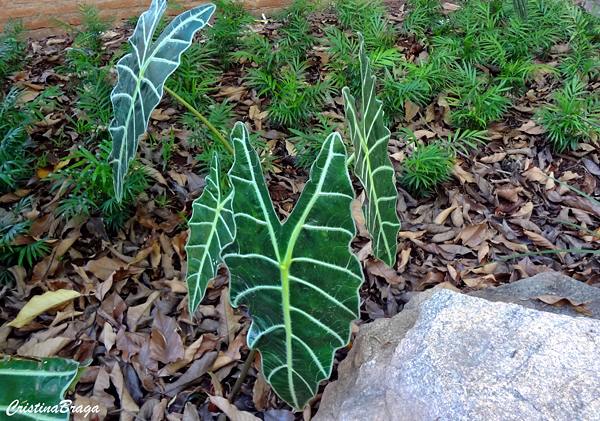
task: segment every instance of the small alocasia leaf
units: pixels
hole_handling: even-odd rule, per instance
[[[215,277],[219,264],[223,263],[220,255],[222,248],[232,242],[236,229],[232,208],[233,188],[224,196],[219,183],[219,176],[220,172],[217,154],[213,154],[210,171],[210,175],[206,177],[206,185],[201,196],[194,201],[192,217],[189,223],[190,235],[186,247],[188,266],[187,279],[189,294],[189,306],[190,314],[193,314],[204,296],[209,281]]]
[[[152,0],[150,8],[141,15],[129,42],[132,48],[132,52],[122,57],[117,64],[118,82],[110,95],[114,110],[114,117],[109,128],[113,142],[109,160],[113,169],[115,196],[119,202],[122,198],[123,181],[127,173],[130,161],[135,157],[139,138],[146,131],[151,113],[162,97],[164,82],[176,70],[180,63],[180,56],[190,45],[195,32],[205,26],[216,8],[212,3],[194,8],[176,17],[167,27],[156,41],[152,42],[153,35],[167,6],[166,0]]]
[[[62,358],[44,358],[9,356],[0,356],[0,415],[0,419],[23,421],[69,421],[69,408],[67,404],[61,404],[65,392],[78,373],[79,364],[75,361]],[[18,405],[34,408],[39,402],[38,411],[47,408],[45,412],[30,413],[26,412],[16,412]],[[55,406],[59,409],[63,408],[64,412],[52,412],[47,409]]]
[[[363,275],[359,261],[351,252],[350,243],[356,234],[350,206],[355,194],[346,167],[346,150],[338,133],[328,136],[311,170],[310,177],[294,209],[283,225],[278,219],[264,181],[258,156],[251,146],[247,129],[242,123],[237,123],[232,134],[235,152],[235,162],[228,175],[235,189],[233,208],[237,229],[235,240],[222,251],[223,258],[230,272],[230,300],[233,306],[247,305],[253,321],[248,334],[248,345],[260,351],[264,376],[276,393],[294,408],[301,409],[317,393],[318,383],[330,376],[335,351],[349,343],[351,322],[359,317],[359,288],[363,281]]]
[[[395,185],[395,172],[387,153],[387,149],[390,133],[383,120],[383,110],[382,101],[376,98],[375,85],[377,81],[370,68],[369,60],[364,51],[363,38],[359,33],[360,50],[359,54],[361,77],[361,87],[360,110],[357,110],[355,98],[351,95],[347,86],[342,89],[346,110],[346,117],[355,151],[355,173],[363,185],[368,201],[364,209],[366,224],[368,230],[373,240],[373,253],[375,257],[381,260],[391,267],[396,262],[397,237],[400,227],[400,222],[396,212],[397,191]]]

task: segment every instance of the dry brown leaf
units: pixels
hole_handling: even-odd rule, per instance
[[[20,328],[31,322],[34,318],[43,313],[64,306],[81,295],[78,291],[64,290],[50,291],[43,294],[32,297],[19,312],[16,318],[8,324],[8,326]]]
[[[521,218],[527,220],[529,220],[531,216],[534,206],[532,202],[528,202],[523,206],[515,213],[510,216],[513,218]]]
[[[380,277],[386,280],[389,284],[394,285],[400,285],[400,289],[404,288],[405,282],[403,276],[398,275],[396,271],[388,266],[383,262],[379,260],[375,259],[368,259],[364,262],[366,271],[372,274]]]
[[[480,162],[487,163],[494,163],[502,161],[506,156],[508,154],[505,152],[501,152],[488,156],[484,157],[480,159]]]
[[[463,245],[474,248],[480,245],[483,240],[484,240],[487,228],[487,224],[481,223],[482,224],[473,225],[463,228],[457,237],[454,242],[456,242],[460,239]]]
[[[226,352],[220,351],[210,370],[214,372],[215,371],[227,365],[240,359],[241,358],[240,349],[246,345],[246,332],[242,331],[229,345],[229,346]]]
[[[243,87],[228,87],[222,88],[220,92],[214,96],[216,97],[227,97],[230,101],[240,101],[246,97],[248,87],[241,86]]]
[[[424,230],[422,231],[400,231],[398,235],[400,239],[401,238],[405,239],[414,240],[420,238],[428,231]]]
[[[161,173],[155,168],[146,165],[145,169],[149,174],[152,178],[153,178],[160,184],[164,186],[168,186],[167,182]]]
[[[562,202],[571,207],[576,208],[582,210],[586,212],[592,213],[599,217],[600,217],[600,204],[593,202],[588,199],[584,197],[567,195],[562,197]]]
[[[209,396],[210,401],[220,409],[224,413],[228,416],[231,421],[261,421],[261,419],[256,417],[248,412],[243,411],[239,410],[236,406],[232,404],[225,398],[220,397],[216,396]]]
[[[182,340],[179,334],[180,328],[173,318],[166,316],[159,309],[153,322],[149,353],[150,357],[165,364],[173,363],[179,359],[184,357],[184,349]]]
[[[145,303],[135,306],[130,306],[127,313],[126,323],[130,332],[135,332],[137,329],[137,325],[144,314],[149,315],[149,310],[154,300],[161,296],[159,291],[153,291],[147,299]]]
[[[0,203],[12,203],[17,202],[31,193],[31,190],[27,189],[19,189],[17,191],[0,196]]]
[[[75,399],[74,406],[79,408],[83,408],[87,407],[91,408],[96,407],[98,408],[98,412],[94,414],[92,419],[85,411],[73,412],[73,421],[89,421],[93,420],[102,421],[107,417],[107,408],[103,405],[98,397],[94,396],[86,397],[76,394]]]
[[[461,6],[457,4],[446,2],[442,4],[443,9],[446,11],[454,11],[459,10]]]
[[[106,281],[114,272],[126,266],[124,262],[105,256],[97,260],[90,260],[83,268],[87,271],[91,273],[99,279]]]
[[[121,415],[120,421],[132,421],[136,418],[135,415],[139,410],[139,406],[133,400],[125,384],[122,371],[119,364],[114,364],[109,377],[117,392],[120,400],[120,407],[123,411]]]
[[[366,223],[364,215],[362,212],[362,206],[366,197],[363,191],[359,197],[354,199],[351,203],[352,216],[355,222],[358,231],[357,235],[366,238],[370,238],[370,234],[366,228]]]
[[[534,244],[540,248],[547,249],[556,249],[556,246],[553,244],[547,239],[544,236],[531,231],[525,230],[524,229],[524,234],[528,236]]]
[[[259,372],[256,379],[253,389],[252,394],[252,398],[255,406],[257,410],[261,411],[266,409],[268,402],[269,394],[271,390],[269,383],[266,380],[261,372]]]
[[[249,117],[253,120],[258,120],[258,121],[262,120],[268,116],[268,111],[265,111],[261,112],[259,107],[256,105],[252,105],[249,109]]]
[[[220,302],[216,309],[219,320],[218,335],[224,339],[227,344],[231,343],[234,339],[236,333],[240,330],[241,326],[239,322],[241,315],[236,315],[229,301],[229,291],[227,287],[224,287],[221,292]]]
[[[434,224],[441,225],[443,225],[447,218],[457,207],[458,206],[454,205],[447,208],[441,212],[437,216],[434,220]]]
[[[578,312],[591,317],[594,315],[587,305],[589,302],[577,302],[563,297],[552,295],[543,295],[534,298],[551,305],[556,307],[560,307],[567,306]]]
[[[452,170],[454,174],[455,175],[456,175],[461,183],[461,184],[470,183],[475,183],[475,180],[472,175],[467,172],[457,163],[456,163],[452,166]]]
[[[535,122],[532,120],[528,120],[527,122],[523,124],[520,128],[516,129],[518,130],[525,133],[533,135],[539,135],[543,133],[545,129],[541,126],[537,126]]]
[[[73,341],[71,338],[59,336],[42,341],[38,343],[33,343],[31,344],[27,343],[17,350],[17,355],[45,358],[52,357],[56,357],[57,355],[62,349]]]
[[[529,180],[534,181],[540,182],[544,182],[545,183],[548,179],[548,178],[541,169],[537,168],[538,167],[534,167],[522,173],[523,176]]]
[[[412,249],[408,248],[409,249],[402,249],[400,253],[400,257],[398,265],[398,271],[401,271],[407,264],[409,260]]]
[[[509,185],[498,188],[497,192],[499,196],[511,202],[515,203],[519,200],[518,195],[524,190],[523,187],[519,187],[512,185]]]
[[[404,102],[405,110],[405,121],[409,122],[410,121],[416,116],[420,109],[419,105],[413,103],[407,99],[406,98]]]
[[[418,130],[414,131],[415,137],[418,139],[420,139],[424,137],[428,139],[433,137],[437,134],[435,132],[428,130],[423,130],[425,129],[421,130]]]

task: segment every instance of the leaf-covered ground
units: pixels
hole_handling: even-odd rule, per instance
[[[150,166],[153,183],[140,197],[132,218],[116,233],[108,231],[99,215],[84,216],[78,221],[54,214],[61,196],[44,179],[61,165],[61,159],[85,139],[68,124],[78,99],[72,90],[72,80],[54,70],[64,62],[64,50],[72,45],[72,35],[30,40],[26,67],[10,80],[27,90],[24,101],[31,100],[48,86],[58,86],[63,93],[56,99],[60,108],[44,111],[46,118],[30,133],[37,157],[46,156],[46,162],[24,189],[0,197],[0,207],[7,209],[21,198],[33,194],[35,205],[26,217],[33,221],[29,235],[18,240],[25,242],[45,237],[52,251],[29,270],[14,265],[10,270],[17,282],[0,288],[0,353],[9,354],[70,357],[82,362],[93,360],[72,396],[76,404],[100,404],[104,410],[97,419],[216,420],[228,404],[217,397],[228,396],[248,354],[245,337],[251,320],[247,312],[228,305],[226,270],[212,282],[197,313],[188,314],[185,272],[186,218],[191,218],[191,203],[202,191],[205,175],[196,170],[194,156],[185,146],[190,134],[181,123],[182,107],[166,95],[152,116],[149,132],[154,140],[174,134],[176,140],[171,157],[163,170],[160,142],[140,141],[139,161]],[[600,264],[596,255],[575,253],[545,254],[502,260],[511,255],[554,249],[600,249],[600,237],[556,220],[567,221],[600,233],[600,206],[544,176],[550,175],[596,198],[600,197],[600,156],[597,144],[582,144],[576,152],[554,153],[533,115],[540,102],[550,98],[557,88],[555,80],[541,74],[502,118],[488,127],[489,143],[455,162],[452,180],[441,185],[432,198],[415,199],[398,184],[398,213],[402,222],[396,266],[392,269],[371,258],[371,244],[358,211],[354,212],[359,232],[352,246],[364,266],[366,281],[361,290],[361,318],[354,326],[397,314],[414,293],[439,284],[454,290],[468,291],[496,286],[547,271],[560,272],[593,286],[600,286]],[[289,214],[304,185],[308,171],[294,166],[295,159],[289,133],[269,127],[264,101],[250,88],[244,86],[245,67],[238,64],[222,75],[212,96],[220,102],[227,98],[239,120],[245,121],[253,133],[262,133],[273,170],[266,175],[276,210],[282,218]],[[319,394],[303,413],[295,413],[271,392],[260,372],[260,360],[257,356],[234,404],[264,420],[309,420],[318,409]],[[449,133],[449,106],[438,98],[428,106],[411,110],[407,125],[421,140]],[[84,294],[65,306],[43,312],[29,324],[17,329],[6,325],[33,296],[65,288]],[[394,164],[399,164],[409,152],[408,142],[393,128],[388,150]],[[108,56],[127,40],[132,27],[110,30],[102,39]],[[410,37],[402,37],[396,47],[411,61],[424,49]],[[344,129],[343,99],[336,97],[325,112]],[[326,10],[312,16],[313,35],[323,36],[322,25],[336,22]],[[389,20],[400,25],[406,14],[401,2],[389,2]],[[279,25],[259,20],[252,29],[271,37]],[[311,71],[321,73],[326,54],[316,46]],[[348,352],[351,345],[337,354],[336,365]],[[567,303],[586,313],[585,303]],[[600,80],[590,81],[591,88],[599,90]],[[59,131],[65,135],[61,142],[56,141]]]

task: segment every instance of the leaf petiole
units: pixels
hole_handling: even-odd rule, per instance
[[[229,143],[217,129],[203,116],[191,105],[180,96],[173,91],[165,85],[163,89],[184,106],[205,124],[215,135],[222,144],[226,147],[229,152],[233,155],[234,152],[232,147]]]

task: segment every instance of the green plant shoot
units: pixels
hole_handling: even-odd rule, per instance
[[[207,23],[216,8],[212,3],[192,9],[176,17],[153,44],[152,38],[161,17],[167,7],[166,0],[153,0],[149,9],[141,15],[130,41],[133,52],[124,56],[117,64],[119,80],[111,94],[111,98],[115,115],[109,128],[113,141],[112,149],[109,159],[114,175],[115,196],[120,203],[123,193],[123,183],[130,162],[135,156],[139,138],[146,130],[152,110],[158,105],[163,93],[163,86],[166,80],[179,66],[181,54],[190,46],[194,34]]]
[[[397,191],[395,185],[395,172],[387,153],[387,149],[390,133],[383,120],[383,102],[377,99],[375,90],[376,78],[371,72],[369,60],[364,51],[364,39],[359,33],[359,53],[361,77],[361,96],[360,109],[357,109],[355,98],[350,94],[350,90],[345,86],[342,91],[346,107],[346,117],[355,151],[356,160],[355,173],[363,185],[368,201],[364,209],[366,225],[373,239],[373,255],[391,267],[396,262],[397,237],[400,227],[400,222],[396,212]]]
[[[190,314],[194,313],[204,295],[209,281],[215,277],[219,266],[223,261],[220,256],[222,248],[232,242],[236,231],[236,226],[232,210],[233,188],[224,196],[221,190],[219,178],[220,172],[217,154],[213,153],[212,161],[210,169],[210,175],[206,177],[206,185],[202,194],[193,204],[193,213],[189,224],[190,228],[190,237],[186,246],[186,250],[188,258],[188,268],[187,279],[189,294],[189,306]]]

